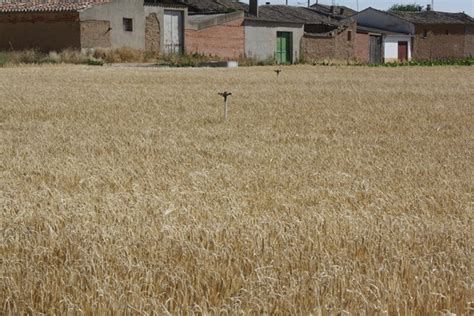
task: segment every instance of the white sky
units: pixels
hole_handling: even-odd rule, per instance
[[[425,6],[429,3],[431,3],[431,0],[380,0],[335,0],[335,4],[344,5],[356,9],[357,7],[357,2],[359,2],[359,9],[362,10],[370,6],[378,9],[385,10],[395,3],[406,4],[416,3]],[[474,17],[474,0],[434,0],[435,10],[449,12],[465,12]],[[271,4],[285,4],[285,0],[259,0],[259,4],[265,4],[265,2],[271,2]],[[290,5],[307,5],[307,0],[288,0]],[[324,4],[331,4],[332,0],[319,0],[319,3]],[[312,5],[317,0],[311,0]],[[247,3],[248,3],[248,0],[240,0]]]

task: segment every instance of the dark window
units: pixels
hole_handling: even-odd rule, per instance
[[[424,38],[427,38],[428,36],[428,31],[426,30],[424,30],[423,35]]]
[[[348,41],[351,41],[352,39],[352,31],[348,31],[347,38]]]
[[[123,25],[124,31],[131,32],[133,31],[133,19],[129,18],[123,18]]]
[[[449,31],[447,29],[446,31],[446,35],[449,35]]]

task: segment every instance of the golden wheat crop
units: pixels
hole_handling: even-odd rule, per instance
[[[359,67],[286,66],[278,79],[271,67],[228,69],[164,69],[69,66],[26,66],[0,69],[0,314],[224,314],[406,314],[473,313],[473,172],[474,72],[472,68],[450,67],[387,69]],[[225,90],[231,91],[229,121],[222,122],[222,100],[216,93]]]

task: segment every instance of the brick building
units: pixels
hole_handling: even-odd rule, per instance
[[[433,11],[411,12],[390,12],[380,11],[372,8],[368,8],[354,16],[361,30],[358,34],[359,39],[356,45],[366,45],[363,40],[364,28],[375,30],[372,34],[379,34],[383,39],[382,53],[384,61],[401,60],[406,59],[425,60],[447,58],[461,58],[474,55],[474,19],[463,13],[450,13]],[[363,50],[363,46],[355,49],[360,52]]]

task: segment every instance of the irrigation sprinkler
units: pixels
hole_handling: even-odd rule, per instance
[[[228,97],[232,95],[232,93],[230,92],[225,91],[223,92],[219,92],[218,94],[224,98],[224,119],[227,120],[228,114],[228,106],[227,101]]]
[[[282,71],[281,69],[277,69],[273,71],[277,74],[277,77],[279,77],[279,76]]]

